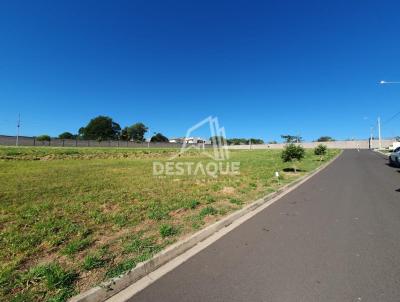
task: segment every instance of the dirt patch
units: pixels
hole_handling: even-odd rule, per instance
[[[227,195],[231,195],[235,194],[236,191],[235,188],[231,187],[224,187],[221,191],[221,193]]]

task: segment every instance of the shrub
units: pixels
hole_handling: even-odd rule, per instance
[[[282,152],[281,157],[284,163],[285,162],[289,162],[300,161],[304,158],[305,154],[305,149],[301,146],[291,143],[286,146]],[[294,170],[296,173],[296,167],[294,164]]]
[[[327,146],[322,144],[319,144],[314,150],[314,154],[318,156],[320,156],[320,161],[324,160],[323,159],[323,156],[326,155],[327,151]]]
[[[319,144],[314,150],[314,154],[317,155],[323,156],[324,155],[327,153],[327,146],[323,145],[324,144]]]

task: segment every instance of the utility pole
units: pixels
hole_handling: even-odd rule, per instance
[[[379,145],[379,149],[383,148],[382,147],[381,136],[381,125],[380,118],[379,116],[377,121],[378,123],[378,129]]]
[[[20,125],[21,125],[20,120],[20,114],[18,114],[17,129],[16,144],[17,147],[19,144],[19,139]]]
[[[372,145],[373,143],[373,127],[371,127],[370,130],[370,149],[374,148],[373,147]]]

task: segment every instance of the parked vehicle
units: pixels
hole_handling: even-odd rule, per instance
[[[391,146],[389,146],[389,150],[393,152],[395,152],[394,150],[398,149],[400,146],[400,142],[393,142]]]
[[[389,165],[394,166],[400,167],[400,147],[395,148],[397,149],[392,150],[394,151],[389,155]]]

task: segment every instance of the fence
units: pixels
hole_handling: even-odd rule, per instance
[[[350,140],[346,141],[341,141],[319,142],[304,142],[300,144],[305,148],[314,148],[320,144],[325,144],[328,148],[347,149],[358,149],[356,148],[365,149],[375,149],[379,148],[379,144],[378,140]],[[282,149],[286,144],[262,144],[260,145],[237,145],[229,146],[230,149]],[[387,148],[393,144],[393,140],[386,139],[381,141],[382,145],[382,148]]]
[[[182,147],[182,143],[150,143],[146,142],[142,143],[138,143],[129,141],[116,141],[114,140],[104,141],[73,139],[61,139],[55,138],[48,141],[37,141],[35,137],[20,136],[18,139],[18,146],[43,146],[66,147],[109,147],[142,148],[178,148]],[[378,148],[379,144],[378,140],[372,140],[371,142],[368,140],[350,140],[348,141],[341,141],[323,142],[328,148],[349,149],[354,149],[358,148],[363,149],[374,148]],[[261,144],[259,145],[233,145],[229,146],[229,149],[282,149],[286,144]],[[11,146],[16,146],[16,136],[8,136],[0,135],[0,145]],[[318,142],[304,142],[300,144],[306,148],[313,148],[322,143]],[[382,147],[386,148],[393,144],[393,140],[384,139],[386,140],[382,140]],[[212,146],[206,143],[205,148]]]
[[[66,147],[105,147],[138,148],[179,148],[183,145],[179,143],[151,143],[147,142],[139,143],[128,141],[107,140],[107,141],[88,140],[74,139],[62,139],[54,138],[49,141],[39,141],[34,137],[18,136],[18,146],[43,146]],[[8,136],[0,135],[0,145],[9,146],[15,146],[17,140],[16,136]],[[205,145],[206,148],[210,145]]]

